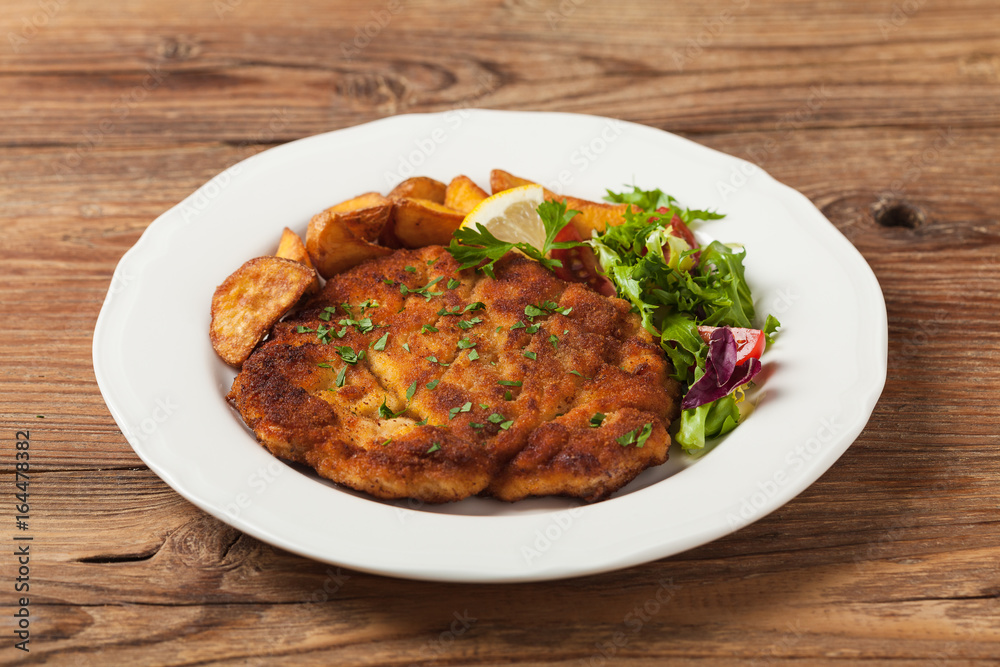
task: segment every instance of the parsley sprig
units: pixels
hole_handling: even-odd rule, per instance
[[[443,295],[443,292],[430,291],[432,287],[442,280],[443,280],[444,276],[439,276],[431,280],[424,286],[416,288],[410,288],[406,285],[401,283],[399,286],[400,292],[403,296],[410,294],[416,294],[422,296],[428,301],[433,297]]]
[[[559,233],[579,211],[568,210],[565,202],[547,201],[538,206],[537,211],[545,228],[546,236],[542,249],[525,242],[512,243],[499,240],[490,232],[482,226],[476,226],[460,228],[454,232],[452,240],[447,250],[460,264],[460,270],[478,266],[481,271],[491,278],[495,278],[493,265],[508,252],[516,248],[550,270],[561,267],[561,261],[546,257],[551,250],[571,248],[582,244],[575,242],[556,242],[555,238]]]

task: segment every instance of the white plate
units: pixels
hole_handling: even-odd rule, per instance
[[[859,253],[807,199],[746,162],[656,129],[606,118],[566,114],[459,110],[436,114],[399,116],[293,142],[264,152],[231,167],[154,221],[120,262],[96,326],[93,353],[97,381],[112,414],[141,460],[180,494],[210,514],[270,544],[315,559],[360,570],[415,579],[488,582],[544,580],[613,570],[672,555],[730,533],[785,504],[825,472],[861,432],[882,390],[886,374],[887,328],[884,300],[876,278]],[[586,506],[565,499],[541,499],[509,504],[478,498],[435,508],[380,502],[323,481],[309,471],[281,463],[260,447],[224,398],[235,374],[214,355],[208,336],[210,300],[215,287],[248,258],[273,253],[284,225],[304,234],[309,218],[329,205],[369,190],[386,191],[408,175],[423,174],[445,181],[463,172],[485,187],[490,168],[503,168],[569,194],[595,199],[627,182],[665,190],[690,207],[720,209],[727,218],[701,226],[705,235],[747,245],[747,274],[761,318],[770,311],[785,327],[767,355],[757,410],[733,433],[697,460],[673,449],[669,463],[646,472],[610,500]]]

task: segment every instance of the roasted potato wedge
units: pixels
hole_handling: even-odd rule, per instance
[[[301,237],[289,228],[285,226],[275,256],[293,260],[300,262],[311,268],[314,268],[307,252],[305,244],[302,240]]]
[[[408,248],[416,248],[431,245],[449,245],[452,234],[461,224],[464,218],[462,213],[432,201],[421,199],[403,198],[395,201],[393,212],[395,234],[402,246]]]
[[[589,239],[593,230],[603,232],[607,224],[614,225],[621,225],[624,221],[624,215],[627,205],[602,202],[596,202],[557,194],[545,188],[544,195],[546,200],[555,201],[565,201],[568,209],[579,211],[581,213],[572,219],[571,223],[583,239]],[[493,194],[507,189],[535,183],[501,170],[492,170],[491,175],[491,187]]]
[[[274,256],[284,258],[299,262],[311,268],[314,268],[307,251],[305,244],[299,235],[287,227],[285,227],[280,240],[278,249]],[[317,291],[320,286],[318,274],[309,292]]]
[[[464,215],[468,215],[479,203],[488,197],[487,193],[468,177],[464,175],[456,176],[448,185],[443,202],[445,206],[456,210]]]
[[[409,198],[414,199],[425,199],[440,204],[444,204],[446,193],[446,184],[428,177],[420,176],[408,178],[399,184],[388,194],[388,198],[395,199]]]
[[[498,169],[493,169],[490,175],[490,187],[493,194],[510,189],[526,185],[536,184],[535,182],[522,178],[513,175],[508,172]],[[545,195],[548,197],[554,193],[545,188]]]
[[[393,206],[390,200],[376,193],[369,193],[330,208],[313,217],[307,230],[306,247],[309,256],[321,276],[328,278],[366,260],[391,253],[392,249],[376,243],[390,222]]]
[[[262,338],[281,317],[290,310],[311,287],[316,279],[315,270],[297,261],[279,257],[266,256],[249,260],[226,279],[216,290],[212,298],[210,336],[214,350],[229,365],[240,367]]]
[[[357,211],[386,205],[391,203],[391,200],[377,192],[368,192],[335,205],[326,210],[332,213],[344,213]]]

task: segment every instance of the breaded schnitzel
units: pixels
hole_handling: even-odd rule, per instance
[[[582,285],[562,281],[530,259],[512,252],[495,264],[495,280],[464,269],[439,245],[370,260],[329,280],[324,289],[293,316],[275,325],[268,340],[247,359],[228,397],[264,446],[277,456],[312,466],[322,476],[380,498],[412,498],[437,504],[482,494],[513,502],[529,496],[562,495],[597,501],[607,497],[648,467],[665,462],[670,441],[667,429],[679,413],[680,385],[668,377],[669,363],[626,301],[602,296]]]

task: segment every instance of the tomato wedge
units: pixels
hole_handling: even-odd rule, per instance
[[[672,235],[682,239],[692,248],[699,248],[698,243],[689,227],[682,221],[678,215],[674,214],[669,224],[669,230]],[[670,210],[665,207],[661,207],[656,211],[659,213],[666,213]]]
[[[766,339],[762,330],[745,328],[727,327],[733,335],[737,346],[737,353],[736,366],[741,365],[751,358],[760,359],[765,347]],[[712,334],[718,327],[706,326],[698,326],[699,335],[708,344]]]
[[[606,296],[616,296],[616,291],[612,282],[606,277],[600,274],[598,261],[592,249],[587,246],[579,246],[568,249],[555,249],[550,252],[550,258],[562,261],[562,267],[554,268],[554,273],[560,278],[569,282],[577,282],[586,284],[599,293]],[[579,242],[583,239],[570,223],[560,231],[555,238],[555,242]]]

